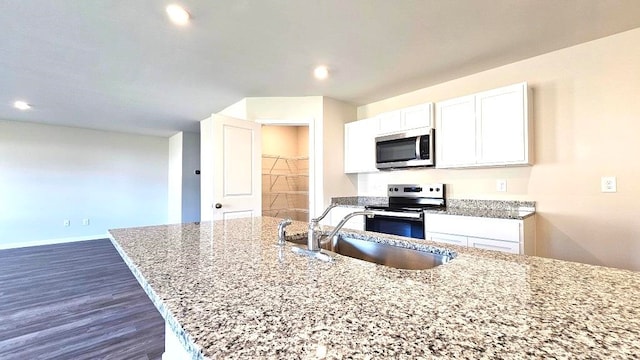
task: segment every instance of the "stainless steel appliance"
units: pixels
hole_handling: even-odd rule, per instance
[[[376,150],[376,167],[381,170],[388,170],[398,168],[434,166],[434,132],[433,128],[420,128],[404,132],[375,138]]]
[[[445,184],[438,183],[434,184],[394,184],[388,185],[388,197],[389,201],[387,206],[366,206],[366,209],[374,211],[375,217],[366,219],[365,230],[409,237],[420,239],[424,239],[424,209],[442,209],[446,208],[445,192]]]

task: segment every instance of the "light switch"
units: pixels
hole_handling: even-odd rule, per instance
[[[507,183],[506,179],[498,179],[496,182],[496,191],[501,192],[506,192],[507,190]]]
[[[617,184],[616,177],[601,177],[601,192],[617,192]]]

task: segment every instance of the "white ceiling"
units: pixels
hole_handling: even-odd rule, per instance
[[[0,119],[26,121],[165,136],[180,130],[198,131],[198,121],[245,97],[323,95],[360,105],[640,26],[640,2],[636,0],[254,0],[180,0],[192,15],[192,23],[183,29],[167,21],[164,10],[169,1],[145,0],[86,1],[82,0],[1,0],[0,8]],[[322,83],[311,77],[313,67],[322,62],[331,68],[331,78]],[[16,99],[24,99],[35,107],[23,113],[11,106]]]

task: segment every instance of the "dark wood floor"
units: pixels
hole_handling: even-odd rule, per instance
[[[164,321],[109,241],[105,239],[72,243],[5,250],[0,250],[0,359],[160,359],[164,349]]]

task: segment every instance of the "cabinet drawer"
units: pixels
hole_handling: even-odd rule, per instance
[[[434,233],[429,232],[425,234],[426,238],[436,242],[438,242],[456,245],[463,246],[467,246],[467,236],[454,235],[450,234]]]
[[[481,238],[487,238],[501,240],[505,241],[520,242],[520,234],[521,220],[499,219],[437,214],[425,214],[425,227],[428,232],[432,232],[470,236]]]
[[[498,240],[469,237],[467,239],[469,247],[498,251],[516,254],[520,254],[520,243],[516,242],[500,241]]]

